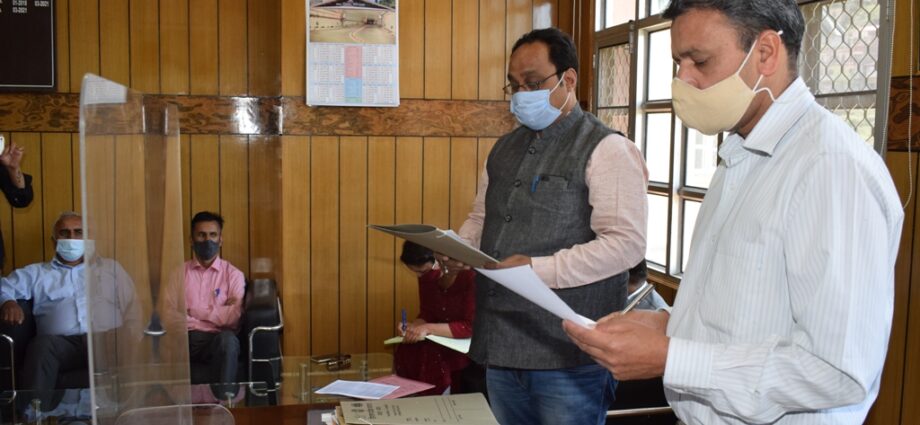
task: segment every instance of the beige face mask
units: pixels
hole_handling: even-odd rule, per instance
[[[734,74],[715,84],[703,90],[697,88],[675,77],[672,82],[672,92],[674,108],[677,115],[687,127],[693,128],[706,135],[715,135],[721,132],[734,129],[748,108],[753,99],[758,92],[766,91],[774,101],[776,100],[769,88],[757,88],[763,77],[762,73],[756,82],[753,90],[743,80],[740,75],[740,71],[744,68],[754,49],[756,42],[750,49],[741,65]],[[779,30],[778,35],[783,33]]]

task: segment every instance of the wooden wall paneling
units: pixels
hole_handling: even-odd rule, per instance
[[[394,304],[395,277],[394,273],[398,260],[396,240],[393,236],[377,231],[369,231],[367,241],[368,276],[367,287],[367,324],[368,352],[382,352],[385,348],[383,341],[395,335],[394,318],[397,313]],[[391,137],[370,137],[368,149],[368,222],[372,224],[395,224],[395,179],[396,174],[395,139]]]
[[[221,167],[220,144],[218,136],[214,135],[190,135],[189,158],[190,192],[190,211],[192,215],[201,211],[219,212],[221,207],[220,194],[220,173]]]
[[[248,36],[248,93],[253,96],[276,96],[281,94],[281,0],[261,0],[248,2],[247,32]]]
[[[447,137],[428,137],[424,139],[423,155],[422,222],[444,228],[450,226],[450,199],[451,139]]]
[[[479,1],[469,1],[453,1],[452,22],[452,70],[451,74],[452,84],[451,99],[477,99],[479,86],[479,57],[478,53],[479,47]]]
[[[50,229],[61,212],[74,210],[73,205],[74,175],[72,167],[71,137],[70,133],[47,133],[42,135],[41,173],[43,177],[42,198],[34,199],[33,202],[42,202],[43,217],[42,224],[44,229]],[[48,262],[55,256],[55,246],[49,242],[45,246],[43,259]]]
[[[907,329],[907,324],[912,268],[911,260],[913,255],[913,233],[915,218],[916,202],[911,202],[907,207],[901,236],[900,247],[895,267],[895,284],[894,313],[888,351],[884,368],[879,396],[869,413],[866,424],[896,424],[900,422],[901,412],[901,402]],[[917,166],[916,153],[909,159],[907,153],[895,152],[888,152],[885,158],[902,202],[907,201],[910,179],[906,167],[899,166],[910,161],[915,170]]]
[[[451,59],[452,43],[451,20],[451,8],[452,0],[425,0],[425,24],[424,67],[425,99],[451,99]]]
[[[144,93],[160,93],[160,73],[159,66],[160,60],[158,0],[131,0],[129,8],[130,21],[131,75],[131,88]]]
[[[302,356],[310,354],[311,330],[311,296],[310,287],[312,248],[311,244],[310,193],[310,159],[311,143],[310,138],[303,136],[281,136],[282,212],[281,223],[284,230],[280,238],[282,245],[282,262],[281,277],[279,281],[285,320],[285,338],[283,338],[283,353],[288,356]]]
[[[910,13],[912,0],[896,0],[895,9],[897,13],[894,17],[894,24],[893,45],[896,53],[892,58],[892,76],[909,76],[912,67],[914,75],[920,75],[920,70],[917,64],[918,58],[920,55],[920,36],[917,22],[920,22],[920,4],[915,0],[913,8],[914,14],[914,25],[911,27],[911,18]],[[911,41],[911,36],[913,39],[913,47],[915,50],[913,56],[914,63],[911,68],[910,64],[911,55],[907,54]]]
[[[160,48],[160,66],[161,88],[162,93],[173,94],[186,94],[190,93],[189,84],[189,48],[190,44],[189,33],[189,0],[160,0],[160,20],[159,24]]]
[[[122,0],[99,0],[100,63],[100,75],[125,86],[131,86],[130,71],[130,55],[129,42],[130,38],[129,21],[129,3]]]
[[[903,390],[901,400],[901,423],[905,425],[913,424],[920,415],[920,406],[916,402],[920,397],[920,308],[916,308],[920,303],[920,273],[914,273],[911,266],[908,302],[909,310],[905,321],[907,326],[903,379]],[[920,231],[916,230],[917,216],[920,209],[916,208],[917,182],[920,178],[915,171],[914,178],[914,192],[911,204],[905,214],[905,221],[902,234],[908,233],[912,239],[912,245],[902,244],[899,251],[899,261],[905,252],[910,254],[910,265],[920,264],[920,249],[916,249],[920,243]],[[897,167],[889,167],[894,177],[902,175],[906,171],[902,165],[896,172]],[[896,283],[898,277],[903,276],[902,266],[899,262],[896,266],[896,273],[900,271],[900,275],[896,275]],[[912,158],[913,169],[916,170],[918,165],[916,158]],[[909,217],[913,217],[913,226],[908,227]],[[888,161],[889,165],[897,159],[893,158]],[[897,155],[893,152],[888,152],[889,156]],[[898,187],[903,186],[897,179]],[[907,161],[901,160],[902,164]]]
[[[399,4],[399,42],[400,94],[401,98],[425,98],[425,46],[426,42],[425,31],[425,0],[401,0]]]
[[[325,353],[338,351],[340,347],[339,340],[340,318],[339,320],[340,292],[339,263],[339,193],[340,189],[339,154],[339,138],[330,136],[316,136],[311,139],[310,187],[311,249],[311,303],[312,353]]]
[[[305,96],[305,71],[306,52],[305,15],[306,11],[305,0],[282,0],[281,27],[281,93],[285,96]]]
[[[505,52],[506,21],[505,16],[505,1],[480,0],[479,51],[479,100],[503,100],[504,96],[501,88],[506,84],[506,68],[507,56]]]
[[[282,262],[278,245],[283,229],[280,225],[281,219],[282,198],[281,161],[280,157],[281,149],[279,136],[250,136],[249,145],[249,198],[247,206],[249,211],[250,225],[250,250],[251,264],[250,277],[254,279],[262,277],[277,279],[282,268]]]
[[[84,0],[82,1],[74,1],[69,4],[69,28],[74,29],[69,32],[71,92],[79,92],[84,74],[89,73],[99,74],[99,17],[98,0]]]
[[[70,14],[69,9],[69,0],[58,0],[55,4],[55,43],[56,55],[55,62],[57,91],[63,93],[70,92],[70,51],[69,18]]]
[[[450,229],[458,230],[468,216],[475,196],[478,177],[477,171],[478,157],[478,143],[476,138],[452,138],[450,144],[451,148],[449,166],[450,164],[450,186],[449,190],[450,198],[449,202],[450,208]]]
[[[138,135],[116,136],[113,141],[114,157],[94,156],[93,166],[104,170],[114,167],[114,190],[112,195],[100,194],[95,201],[97,219],[92,222],[103,225],[97,233],[102,236],[102,250],[111,252],[111,257],[120,263],[127,273],[131,276],[136,289],[136,299],[144,312],[151,311],[152,297],[150,286],[151,266],[148,255],[149,251],[148,238],[162,235],[148,235],[147,221],[155,218],[149,215],[145,174],[145,137]],[[112,201],[113,209],[109,209],[108,203]],[[105,190],[101,186],[97,190]]]
[[[368,264],[367,249],[368,225],[368,141],[366,137],[341,137],[340,146],[339,166],[340,172],[340,227],[339,231],[340,305],[340,351],[350,353],[367,352],[370,343],[367,339],[367,320],[368,300],[367,296]]]
[[[187,259],[191,259],[191,233],[190,224],[192,215],[191,196],[191,135],[183,134],[180,137],[180,160],[181,174],[182,206],[183,239],[184,243],[183,252],[183,258]]]
[[[506,17],[507,21],[506,44],[506,54],[510,57],[512,48],[515,42],[522,36],[533,29],[533,4],[532,0],[507,0],[507,10]]]
[[[557,26],[558,20],[558,0],[533,0],[533,20],[532,25],[534,29],[539,29]]]
[[[83,209],[83,191],[81,178],[82,170],[80,150],[80,135],[77,133],[71,133],[71,149],[73,156],[72,164],[73,176],[74,210],[79,213],[82,213]]]
[[[25,149],[25,153],[20,166],[24,172],[33,175],[32,183],[34,195],[33,201],[26,208],[12,208],[13,219],[11,228],[16,229],[13,233],[13,255],[8,257],[16,268],[43,261],[44,244],[49,243],[50,231],[43,227],[42,201],[43,197],[43,183],[41,137],[41,133],[11,133],[9,140]]]
[[[218,57],[218,0],[189,0],[189,21],[195,24],[189,26],[189,65],[190,93],[200,95],[212,95],[218,93],[219,78],[218,69],[219,62]]]
[[[224,95],[235,96],[248,94],[247,69],[248,57],[247,32],[243,29],[247,28],[247,0],[220,0],[218,12],[219,20],[218,26],[219,82],[219,94]]]
[[[397,137],[396,142],[396,157],[395,204],[395,220],[396,224],[417,223],[422,223],[423,217],[422,213],[423,199],[422,187],[423,183],[423,139],[418,137]],[[419,305],[416,275],[406,268],[399,266],[395,270],[396,284],[394,316],[390,322],[394,324],[400,319],[401,309],[405,309],[410,319],[416,317],[419,311]],[[402,240],[397,238],[393,253],[397,259],[401,253]]]
[[[497,140],[496,138],[478,138],[478,151],[477,174],[477,183],[478,181],[478,177],[482,175],[487,158],[489,153]]]
[[[2,276],[6,276],[13,268],[12,264],[14,254],[12,240],[15,230],[12,225],[12,209],[8,202],[0,201],[0,233],[4,250],[4,258],[2,262]],[[10,134],[6,132],[0,132],[0,136],[4,137],[6,140],[10,140]],[[27,169],[22,172],[31,174]]]
[[[249,166],[248,141],[246,136],[224,135],[219,137],[220,143],[220,213],[226,221],[222,230],[223,241],[221,252],[222,258],[229,261],[242,271],[245,276],[250,277],[249,198]]]
[[[115,225],[113,217],[115,216],[115,201],[116,193],[121,184],[119,176],[116,176],[115,159],[115,138],[111,136],[88,136],[86,142],[86,158],[88,159],[86,181],[86,210],[82,211],[84,222],[84,233],[86,237],[94,240],[96,253],[101,256],[117,260],[115,249]],[[135,278],[136,269],[126,270]],[[125,185],[130,183],[125,177]]]
[[[556,13],[555,20],[557,27],[561,29],[561,30],[570,34],[574,32],[574,19],[576,19],[575,6],[576,0],[558,0],[558,8]]]

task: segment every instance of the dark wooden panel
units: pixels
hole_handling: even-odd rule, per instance
[[[217,0],[189,0],[189,20],[195,24],[189,27],[189,38],[190,90],[192,94],[218,94],[218,4]]]
[[[398,108],[367,108],[307,107],[302,97],[238,97],[161,95],[147,97],[150,101],[176,103],[180,114],[180,125],[183,134],[310,135],[344,135],[496,137],[513,130],[515,121],[508,110],[508,103],[503,101],[404,100]],[[20,132],[78,132],[79,95],[52,93],[39,95],[29,94],[0,94],[0,130]]]
[[[906,143],[908,138],[908,119],[909,113],[908,104],[910,100],[910,86],[913,85],[915,95],[911,106],[913,113],[912,135],[910,135],[912,149],[920,149],[920,100],[916,94],[920,87],[920,75],[912,78],[904,77],[892,77],[891,86],[888,125],[888,150],[899,151],[907,151]]]
[[[251,259],[250,278],[259,278],[263,277],[278,279],[282,266],[279,242],[281,238],[281,209],[282,205],[281,188],[281,144],[279,136],[251,136],[249,142],[249,185],[250,189],[248,206],[250,223],[250,255]]]
[[[248,1],[248,50],[249,94],[255,96],[276,96],[281,94],[281,0]]]

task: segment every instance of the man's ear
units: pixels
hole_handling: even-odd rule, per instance
[[[761,33],[756,41],[757,45],[755,52],[752,55],[752,60],[756,60],[758,73],[764,75],[764,77],[769,77],[776,73],[777,71],[786,67],[787,57],[785,47],[780,35],[776,31],[768,30]]]
[[[573,68],[569,68],[564,72],[562,77],[566,86],[570,90],[574,90],[577,86],[577,72]]]

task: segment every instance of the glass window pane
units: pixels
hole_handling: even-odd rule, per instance
[[[706,136],[693,129],[688,129],[686,150],[687,150],[685,169],[686,171],[686,185],[701,188],[708,188],[713,174],[716,170],[718,158],[717,154],[718,146],[718,140],[717,136]]]
[[[670,0],[651,0],[650,3],[649,15],[653,15],[661,13],[667,6]]]
[[[684,204],[683,230],[681,239],[682,241],[682,261],[681,272],[685,271],[688,260],[690,247],[693,233],[697,217],[700,209],[701,203],[699,202],[687,200]]]
[[[606,0],[606,26],[607,28],[628,22],[635,19],[636,13],[636,4],[635,0]]]
[[[647,165],[649,172],[649,180],[657,182],[666,183],[670,182],[671,129],[671,113],[654,113],[647,115],[646,122],[646,138],[645,142],[646,150],[645,156]]]
[[[628,44],[613,46],[599,49],[598,80],[598,107],[621,106],[628,107],[629,97],[630,57]]]
[[[664,196],[648,194],[648,206],[649,210],[647,236],[647,249],[646,258],[650,261],[663,266],[666,265],[667,251],[668,207],[668,198]]]
[[[659,31],[649,34],[649,41],[648,78],[647,100],[659,100],[671,98],[671,84],[673,77],[673,61],[671,51],[671,42],[670,29]]]
[[[628,134],[628,108],[607,108],[598,110],[598,118],[609,127],[613,129],[621,132],[624,134]]]

